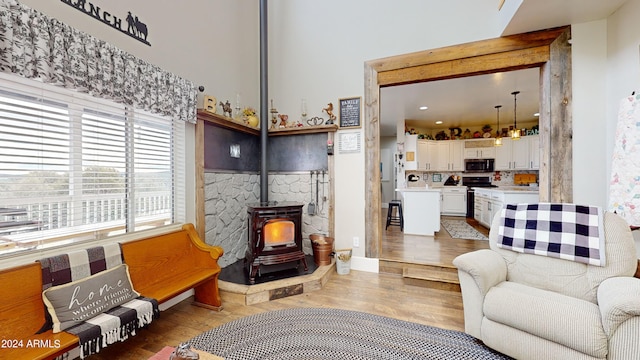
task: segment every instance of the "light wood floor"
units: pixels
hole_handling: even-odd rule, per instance
[[[400,276],[391,274],[351,271],[349,275],[340,275],[334,274],[322,290],[249,306],[239,302],[233,295],[222,294],[224,308],[220,313],[191,305],[191,299],[186,300],[162,313],[160,319],[156,320],[149,328],[139,331],[137,335],[120,344],[111,346],[88,359],[147,359],[167,345],[174,346],[214,327],[245,316],[273,310],[298,307],[321,307],[336,308],[366,312],[448,329],[463,331],[464,327],[461,297],[460,292],[426,288],[405,284]],[[421,263],[436,263],[449,264],[454,257],[461,253],[487,247],[486,242],[470,240],[451,239],[445,230],[433,237],[415,236],[404,236],[397,227],[391,227],[384,234],[381,259],[386,258],[391,260]],[[485,228],[479,227],[480,231],[486,232]]]
[[[428,236],[408,235],[403,234],[398,226],[389,226],[387,230],[383,232],[381,252],[380,259],[406,262],[408,263],[438,265],[452,265],[452,260],[460,254],[480,249],[488,248],[488,242],[484,241],[457,239],[452,239],[450,235],[443,229],[432,237]],[[480,225],[474,219],[466,219],[466,221],[484,235],[488,236],[488,229]],[[442,218],[461,219],[465,219],[461,217],[444,217]],[[386,218],[386,214],[382,218]]]

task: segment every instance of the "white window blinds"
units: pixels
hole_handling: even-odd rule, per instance
[[[58,246],[161,226],[184,220],[184,122],[164,118],[62,89],[31,81],[2,76],[0,80],[0,256],[53,246]]]

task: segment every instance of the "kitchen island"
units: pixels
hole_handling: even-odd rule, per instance
[[[433,236],[435,232],[440,231],[440,209],[441,189],[417,188],[404,188],[395,190],[401,193],[403,201],[404,230],[404,234],[425,235]]]
[[[474,188],[475,192],[474,211],[474,218],[483,226],[490,228],[493,220],[497,213],[501,211],[504,205],[508,204],[527,203],[537,203],[539,200],[538,188],[534,188],[519,186],[503,186],[496,188]]]

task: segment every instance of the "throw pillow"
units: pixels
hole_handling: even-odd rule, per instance
[[[126,263],[116,267],[70,283],[49,288],[43,292],[43,300],[53,320],[53,332],[56,333],[79,323],[90,319],[104,312],[140,296],[133,288]]]

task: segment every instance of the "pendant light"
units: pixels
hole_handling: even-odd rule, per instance
[[[517,116],[517,95],[521,92],[517,91],[515,91],[511,93],[514,97],[514,128],[512,132],[511,131],[511,136],[512,140],[519,140],[520,138],[520,130],[518,129],[516,120]]]
[[[503,105],[496,105],[495,107],[497,111],[497,134],[494,142],[494,146],[501,146],[502,144],[502,140],[500,127],[499,123],[500,109],[502,106]]]

